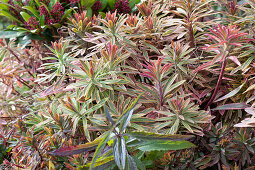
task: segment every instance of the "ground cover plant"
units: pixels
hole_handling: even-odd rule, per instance
[[[9,20],[10,25],[6,26],[0,33],[0,169],[131,169],[220,169],[244,169],[248,170],[255,169],[255,87],[254,83],[255,57],[255,0],[150,0],[146,1],[134,0],[56,0],[52,1],[42,0],[1,0],[0,5],[0,14]]]

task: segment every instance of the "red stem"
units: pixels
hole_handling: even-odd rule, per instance
[[[164,103],[163,102],[163,91],[162,86],[160,80],[158,83],[159,92],[160,98],[160,107],[162,107]]]
[[[193,29],[192,24],[190,21],[189,31],[189,35],[190,47],[193,48],[195,47],[194,37],[193,33]]]
[[[16,76],[17,80],[23,84],[24,85],[31,89],[34,87],[31,86],[25,81],[20,77]]]
[[[221,71],[218,79],[217,84],[212,96],[211,97],[208,103],[205,108],[206,111],[210,105],[211,105],[215,98],[217,93],[223,77],[226,64],[226,56],[223,61]]]

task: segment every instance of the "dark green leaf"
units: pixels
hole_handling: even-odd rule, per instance
[[[122,168],[120,169],[124,169],[126,164],[126,157],[127,153],[125,139],[122,137],[121,136],[120,143],[120,156],[121,160],[120,158],[121,162],[121,166]]]
[[[144,140],[164,140],[179,141],[186,140],[190,139],[194,137],[193,135],[165,135],[153,133],[145,132],[131,132],[127,134],[137,139]]]
[[[116,163],[119,168],[120,169],[121,169],[120,154],[119,150],[120,152],[119,147],[120,149],[120,142],[118,137],[114,142],[113,148],[113,152],[114,158]]]
[[[95,152],[91,162],[90,170],[93,168],[96,162],[96,161],[100,154],[103,149],[108,141],[109,140],[111,131],[109,131],[101,141],[98,146]]]
[[[138,170],[136,163],[132,156],[131,157],[128,153],[127,157],[128,159],[127,158],[128,164],[128,170]]]
[[[22,8],[27,10],[33,13],[35,17],[39,19],[39,14],[36,9],[35,9],[30,6],[23,6]]]
[[[105,113],[107,118],[111,123],[113,126],[114,122],[108,109],[106,105],[105,108]]]
[[[194,144],[188,141],[171,141],[159,140],[155,140],[153,141],[149,141],[141,143],[138,148],[140,150],[149,152],[150,151],[159,150],[157,151],[164,150],[178,150],[190,148],[195,146]]]
[[[238,93],[242,88],[246,82],[245,82],[237,88],[232,91],[231,92],[216,100],[215,102],[217,102],[231,97]],[[247,90],[248,92],[248,89]]]

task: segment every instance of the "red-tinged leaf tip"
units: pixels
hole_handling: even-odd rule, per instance
[[[213,64],[213,62],[211,61],[209,62],[204,64],[194,70],[193,73],[195,73],[202,70],[207,67]]]
[[[240,27],[239,30],[236,25],[231,25],[227,27],[226,27],[222,25],[218,24],[217,27],[214,28],[214,30],[210,30],[211,34],[205,34],[212,39],[217,41],[217,43],[210,46],[211,47],[216,47],[224,44],[236,46],[241,46],[241,42],[244,42],[246,39],[243,37],[248,34],[246,33],[242,33],[238,31],[240,31]],[[211,48],[206,48],[209,49],[213,49]]]
[[[239,66],[241,66],[241,64],[236,56],[230,56],[229,59],[231,60]]]
[[[65,147],[55,150],[49,153],[55,156],[69,156],[79,154],[85,152],[91,151],[95,149],[96,149],[97,145],[91,145],[91,146],[88,144],[84,144],[80,145],[76,145],[74,146]]]

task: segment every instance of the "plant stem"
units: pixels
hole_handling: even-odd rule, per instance
[[[21,65],[22,62],[20,58],[18,56],[11,48],[7,47],[6,47],[9,52],[20,62]],[[34,78],[33,74],[29,71],[31,70],[28,70],[24,65],[25,70]]]
[[[15,76],[17,80],[23,84],[24,85],[31,89],[33,89],[33,87],[29,85],[26,81],[21,78],[22,77]]]
[[[211,105],[214,100],[219,89],[219,87],[221,83],[224,73],[224,72],[226,65],[226,56],[225,56],[223,61],[220,74],[218,79],[217,84],[213,93],[213,94],[210,99],[205,108],[206,111],[210,105]]]
[[[159,80],[158,85],[159,92],[160,98],[160,110],[161,108],[162,107],[164,103],[163,102],[163,91],[161,82]]]
[[[194,36],[193,28],[192,24],[193,26],[191,19],[190,21],[191,17],[192,9],[189,8],[189,10],[187,16],[188,29],[189,33],[189,44],[191,48],[194,48],[195,47]]]
[[[192,23],[190,21],[189,32],[189,38],[190,44],[189,44],[191,48],[194,48],[195,46],[194,38],[193,31]]]

